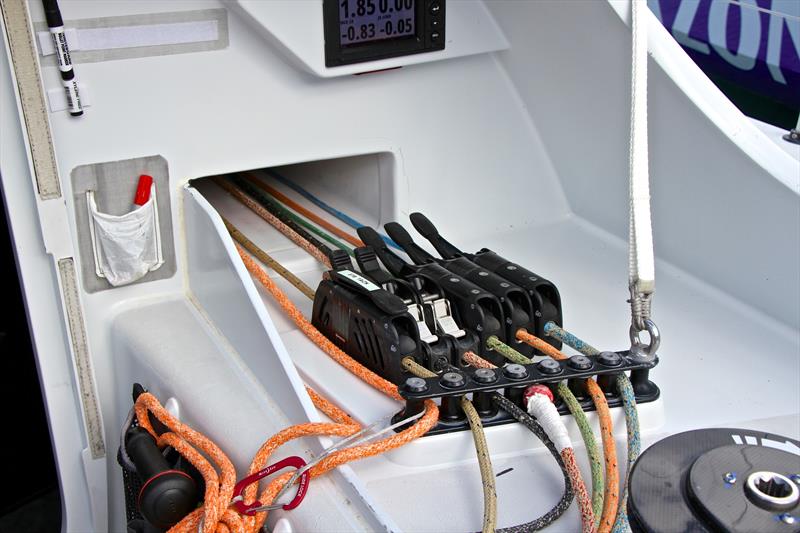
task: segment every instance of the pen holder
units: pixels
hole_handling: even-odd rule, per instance
[[[112,215],[100,212],[97,207],[94,190],[87,190],[86,195],[91,241],[94,258],[95,272],[98,277],[104,278],[114,287],[131,283],[143,277],[149,272],[157,270],[164,262],[162,251],[155,183],[152,183],[149,201],[122,215]]]

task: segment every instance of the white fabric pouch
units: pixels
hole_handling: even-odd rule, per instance
[[[86,192],[90,226],[96,273],[98,277],[104,278],[113,286],[122,286],[133,282],[141,278],[151,271],[157,270],[164,262],[162,254],[155,185],[153,183],[149,200],[144,204],[123,215],[112,215],[99,212],[95,200],[94,191],[90,190]]]

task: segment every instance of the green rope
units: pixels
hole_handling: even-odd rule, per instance
[[[626,474],[623,487],[623,491],[613,529],[613,533],[623,533],[631,530],[627,515],[628,482],[631,469],[641,451],[640,427],[634,392],[629,377],[624,373],[620,373],[617,377],[616,382],[620,396],[623,402],[623,406],[626,422],[628,456],[627,454]],[[544,330],[546,334],[560,340],[586,356],[598,355],[600,351],[552,322],[548,322],[545,326]]]
[[[243,179],[237,177],[233,180],[239,187],[243,189],[249,194],[267,203],[286,217],[337,247],[347,252],[350,256],[354,255],[353,251],[337,239],[289,209],[276,198],[259,188],[252,186]]]
[[[603,474],[604,470],[603,459],[598,447],[591,425],[577,399],[563,380],[557,386],[557,393],[567,406],[578,426],[588,454],[590,464],[592,485],[592,506],[595,517],[595,528],[599,527],[603,508],[605,487]]]
[[[506,344],[499,340],[499,338],[493,335],[487,339],[486,346],[491,350],[497,351],[507,359],[514,363],[523,365],[532,363],[532,360],[526,357]]]
[[[602,513],[604,496],[603,458],[600,452],[590,423],[578,401],[565,382],[561,380],[557,387],[557,393],[567,406],[578,426],[584,443],[586,447],[591,469],[592,487],[592,505],[595,516],[595,527],[599,526]],[[511,362],[519,364],[531,364],[533,361],[501,341],[495,336],[491,336],[487,341],[487,348],[498,352]]]

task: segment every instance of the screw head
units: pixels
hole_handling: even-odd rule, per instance
[[[587,357],[583,355],[577,355],[570,357],[567,364],[572,368],[576,370],[588,370],[592,368],[592,361]]]
[[[474,372],[473,377],[474,380],[480,383],[491,383],[497,380],[497,375],[495,370],[488,368],[479,368]]]
[[[544,374],[557,374],[561,372],[561,367],[559,363],[553,359],[549,357],[540,360],[537,364],[537,370]]]
[[[422,378],[418,377],[408,377],[405,382],[405,389],[410,392],[418,393],[427,390],[427,385],[426,381]]]
[[[598,362],[605,366],[614,367],[622,365],[622,359],[620,355],[615,352],[606,351],[598,354]]]
[[[510,379],[515,379],[517,380],[526,378],[528,375],[527,369],[523,365],[517,364],[509,364],[503,368],[504,375]]]
[[[447,372],[442,375],[440,379],[440,383],[443,387],[452,389],[462,387],[466,384],[465,383],[464,376],[457,372]]]
[[[725,483],[732,484],[736,483],[737,479],[736,473],[732,472],[728,472],[723,475],[723,480]]]
[[[800,474],[791,474],[789,477],[795,484],[800,485]]]
[[[797,523],[798,519],[794,516],[788,513],[781,513],[783,514],[779,515],[780,520],[786,524],[792,525]]]

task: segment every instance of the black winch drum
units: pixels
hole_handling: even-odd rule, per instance
[[[628,511],[632,529],[635,533],[698,532],[800,532],[800,441],[768,433],[739,429],[702,429],[676,434],[654,444],[639,457],[631,473]]]

